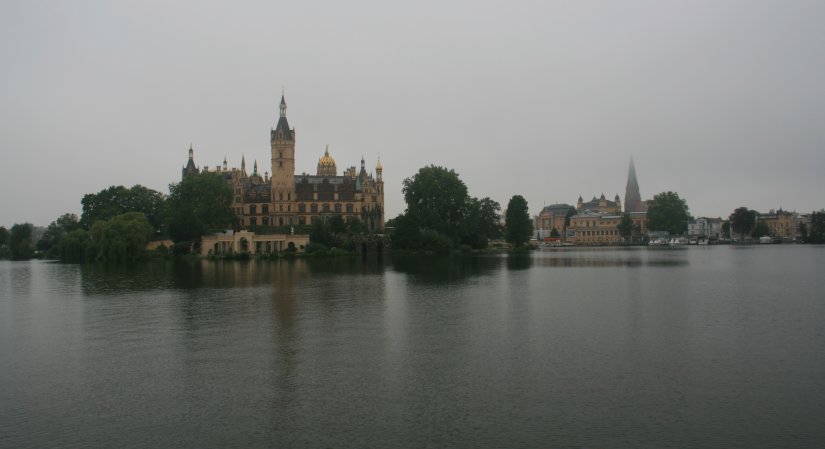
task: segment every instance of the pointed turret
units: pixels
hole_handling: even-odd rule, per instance
[[[293,135],[292,137],[293,130],[290,129],[287,119],[286,114],[287,107],[283,93],[279,104],[280,116],[277,125],[272,131],[271,141],[276,141],[293,140]]]
[[[190,145],[189,152],[188,150],[189,155],[187,163],[182,170],[182,178],[190,174],[197,174],[199,171],[197,167],[194,162],[193,152],[193,148],[191,142]]]

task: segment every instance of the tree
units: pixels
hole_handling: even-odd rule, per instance
[[[629,213],[623,213],[621,217],[620,223],[617,225],[617,229],[621,237],[626,239],[632,236],[633,232],[634,225],[631,217]]]
[[[747,207],[740,207],[736,209],[730,217],[730,225],[732,232],[737,234],[740,236],[740,240],[744,239],[744,236],[752,233],[756,222],[756,212],[748,209]]]
[[[669,191],[657,194],[649,203],[647,214],[649,222],[649,229],[657,231],[666,231],[674,235],[684,234],[687,229],[687,224],[690,219],[689,211],[685,200],[681,199],[677,193]]]
[[[96,220],[109,220],[115,216],[128,212],[139,212],[143,213],[156,232],[161,228],[163,217],[164,199],[161,193],[140,185],[136,185],[128,189],[123,186],[112,186],[97,193],[84,195],[81,201],[82,207],[82,214],[80,220],[81,225],[86,229],[90,229]]]
[[[36,245],[37,249],[45,254],[49,258],[54,258],[59,256],[59,245],[62,238],[76,229],[80,229],[80,224],[76,214],[66,213],[59,217],[49,225],[45,232]]]
[[[531,237],[533,230],[533,225],[529,215],[527,202],[521,195],[515,195],[509,201],[505,215],[506,240],[516,248],[523,246]]]
[[[729,239],[731,237],[730,220],[727,220],[722,223],[722,230],[721,228],[723,238],[727,238]]]
[[[112,262],[134,261],[144,255],[146,246],[153,231],[151,225],[143,214],[139,212],[130,212],[113,217],[110,221],[97,220],[89,232],[88,248],[94,260]]]
[[[449,237],[455,243],[459,242],[462,232],[462,225],[466,217],[469,198],[466,185],[461,181],[455,171],[433,165],[419,169],[417,174],[404,180],[402,190],[407,206],[406,215],[414,218],[419,224],[420,228],[427,228]]]
[[[800,222],[798,226],[798,234],[800,238],[801,242],[806,243],[808,242],[808,228],[805,222]]]
[[[87,257],[87,252],[90,252],[89,243],[89,232],[81,228],[70,232],[60,240],[58,248],[59,256],[60,260],[64,262],[78,263],[88,259],[92,259],[92,257]]]
[[[231,208],[232,194],[231,188],[217,173],[205,173],[185,177],[178,183],[169,185],[170,193],[167,199],[165,213],[167,230],[174,242],[193,241],[198,240],[202,235],[220,230],[235,227],[237,219]]]
[[[808,237],[808,242],[820,244],[825,242],[825,210],[821,210],[818,212],[811,213],[811,220],[810,231]]]
[[[554,227],[551,229],[550,236],[552,238],[559,238],[560,236],[560,234],[558,230]]]
[[[763,221],[757,221],[756,225],[755,225],[751,235],[752,237],[757,238],[764,236],[770,235],[770,230],[767,224]]]
[[[8,243],[10,254],[12,260],[27,260],[34,257],[34,246],[32,240],[33,225],[29,223],[22,224],[14,224],[9,231]]]
[[[462,243],[466,244],[474,248],[479,249],[487,247],[489,240],[501,238],[502,233],[499,224],[499,216],[501,208],[499,203],[487,197],[480,199],[470,198],[467,209],[467,216],[464,221],[463,231],[461,239]]]

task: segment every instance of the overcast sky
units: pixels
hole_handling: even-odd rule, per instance
[[[825,1],[574,1],[259,2],[75,1],[5,1],[0,3],[0,155],[2,159],[0,226],[24,221],[44,226],[66,211],[80,214],[82,196],[113,185],[141,184],[167,194],[169,183],[177,182],[191,141],[197,164],[214,166],[227,157],[231,166],[238,166],[242,155],[269,171],[269,129],[275,125],[282,85],[286,93],[289,122],[297,131],[296,171],[313,173],[327,143],[339,169],[358,164],[362,155],[372,171],[379,153],[384,170],[387,218],[403,212],[402,181],[430,163],[455,169],[475,197],[491,197],[505,206],[512,194],[526,197],[532,214],[555,202],[575,203],[578,196],[624,194],[629,158],[634,156],[642,198],[672,189],[685,198],[694,216],[726,216],[739,205],[763,211],[773,208],[808,212],[825,206]]]

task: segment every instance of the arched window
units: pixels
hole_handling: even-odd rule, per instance
[[[318,211],[318,205],[314,203],[310,206],[311,213],[317,213]]]
[[[305,213],[306,211],[306,206],[304,203],[300,203],[298,206],[298,212],[301,213]]]
[[[341,212],[341,204],[336,203],[334,206],[335,213],[340,214]]]

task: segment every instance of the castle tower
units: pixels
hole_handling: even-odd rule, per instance
[[[295,130],[289,128],[286,116],[287,107],[283,94],[280,104],[280,116],[276,127],[271,130],[271,154],[272,174],[271,181],[274,216],[273,225],[280,226],[295,224],[293,220],[293,214],[295,210],[295,185],[294,181],[295,163]]]
[[[632,156],[631,156],[629,168],[625,199],[625,212],[629,213],[632,212],[640,212],[645,210],[641,198],[638,184],[636,176],[634,162]]]
[[[186,176],[190,174],[197,174],[199,171],[197,167],[194,162],[193,149],[192,145],[190,143],[189,153],[189,157],[187,163],[182,170],[182,180]]]

